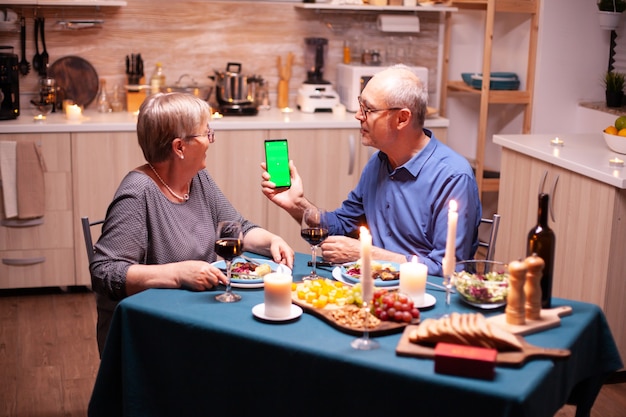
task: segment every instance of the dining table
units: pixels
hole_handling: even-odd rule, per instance
[[[90,417],[146,416],[382,416],[551,417],[565,404],[575,404],[577,417],[588,416],[604,380],[623,365],[603,312],[597,305],[568,299],[552,298],[552,307],[569,306],[572,314],[561,317],[558,326],[524,336],[526,342],[545,348],[567,349],[572,353],[566,358],[530,358],[518,366],[496,366],[493,380],[436,373],[433,359],[400,355],[396,352],[403,330],[384,335],[373,334],[380,348],[371,350],[355,350],[350,345],[356,336],[343,331],[305,309],[303,314],[286,321],[261,320],[251,312],[254,307],[264,302],[264,288],[232,288],[243,297],[238,303],[219,303],[214,297],[225,290],[219,287],[212,291],[199,292],[177,289],[150,289],[122,299],[115,310],[87,412]],[[504,309],[480,310],[463,302],[456,293],[452,294],[450,304],[446,304],[446,291],[429,284],[442,285],[442,278],[428,275],[427,292],[435,298],[435,305],[420,311],[420,319],[435,318],[452,312],[481,313],[487,317],[504,313]],[[295,283],[310,272],[310,255],[296,253],[292,274]],[[332,268],[317,267],[318,274],[333,280]]]

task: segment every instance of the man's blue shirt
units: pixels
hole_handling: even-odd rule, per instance
[[[442,275],[442,261],[445,251],[447,232],[449,200],[454,199],[458,204],[458,218],[456,248],[456,261],[472,259],[478,246],[478,230],[482,209],[474,174],[467,160],[436,139],[431,131],[424,129],[430,140],[427,146],[402,166],[392,170],[385,153],[378,151],[369,160],[364,168],[357,186],[337,210],[328,213],[329,231],[331,235],[358,235],[358,226],[367,225],[372,235],[374,245],[397,253],[405,254],[409,260],[414,254],[428,266],[428,273],[432,275]]]

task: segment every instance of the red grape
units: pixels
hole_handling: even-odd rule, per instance
[[[371,312],[382,321],[394,321],[404,323],[410,323],[411,321],[419,318],[420,314],[419,310],[414,305],[412,299],[405,294],[394,291],[390,291],[386,289],[375,290],[372,302]]]

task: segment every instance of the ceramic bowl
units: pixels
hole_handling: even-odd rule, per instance
[[[475,260],[459,262],[456,267],[461,266],[461,270],[454,273],[453,280],[457,292],[463,301],[473,306],[485,309],[499,308],[505,305],[509,287],[509,282],[508,267],[505,263],[496,261]]]
[[[609,148],[615,152],[622,154],[626,154],[626,137],[615,135],[608,134],[603,131],[603,136],[606,143]]]

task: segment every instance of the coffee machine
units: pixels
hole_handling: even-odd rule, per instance
[[[20,115],[19,98],[19,83],[18,56],[12,53],[13,48],[9,46],[0,46],[0,120],[16,119]],[[5,52],[9,48],[11,52]]]
[[[339,104],[339,97],[333,88],[331,83],[324,79],[324,62],[328,41],[326,38],[305,38],[306,49],[305,52],[305,63],[307,70],[307,79],[300,88],[298,92],[297,99],[298,108],[303,112],[307,113],[322,112],[331,112],[333,107]]]

